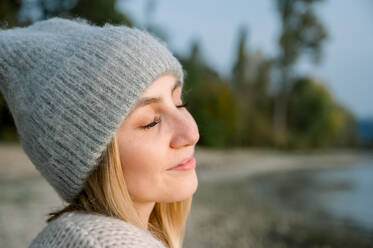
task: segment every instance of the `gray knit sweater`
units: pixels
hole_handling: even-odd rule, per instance
[[[141,229],[134,225],[116,218],[94,213],[88,213],[77,211],[63,213],[62,215],[48,223],[48,224],[34,239],[29,247],[30,248],[102,248],[122,247],[141,248],[145,247],[150,248],[165,248],[162,242],[153,237],[150,232]]]

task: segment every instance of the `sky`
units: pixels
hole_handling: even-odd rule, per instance
[[[274,0],[253,1],[241,0],[230,1],[214,0],[195,1],[197,0],[177,1],[157,0],[155,10],[152,16],[145,15],[145,6],[149,0],[126,0],[119,2],[118,7],[131,16],[140,27],[149,21],[163,28],[170,38],[167,42],[170,49],[181,55],[187,54],[192,40],[199,39],[204,56],[210,65],[222,75],[227,75],[231,69],[238,37],[238,30],[241,25],[247,25],[249,29],[249,34],[247,47],[253,51],[259,49],[266,55],[275,56],[277,51],[277,40],[280,24],[275,7]],[[373,118],[373,0],[327,0],[317,6],[317,14],[327,30],[329,37],[324,46],[324,56],[322,62],[318,65],[314,65],[305,59],[300,60],[299,71],[311,74],[326,84],[338,101],[349,109],[359,118]]]

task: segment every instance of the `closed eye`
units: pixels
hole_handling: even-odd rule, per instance
[[[160,117],[155,117],[154,121],[146,125],[141,127],[143,129],[148,129],[156,125],[161,121]],[[178,108],[186,108],[184,107],[188,106],[188,102],[186,102],[181,105],[175,106]]]

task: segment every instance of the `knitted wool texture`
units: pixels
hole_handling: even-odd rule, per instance
[[[49,183],[63,200],[70,202],[79,194],[92,171],[97,167],[108,144],[124,119],[128,116],[143,91],[162,74],[171,73],[183,84],[184,72],[180,63],[167,48],[166,44],[146,31],[125,26],[116,26],[109,24],[102,26],[96,26],[81,18],[69,19],[55,17],[50,19],[37,22],[27,27],[18,27],[11,29],[0,30],[0,89],[13,117],[22,148],[40,173]]]
[[[133,248],[165,248],[166,246],[160,241],[153,237],[150,232],[139,228],[129,223],[116,218],[95,213],[88,213],[76,211],[71,212],[67,212],[52,221],[34,238],[28,248],[79,248],[83,247],[88,248],[101,248],[105,247],[110,248],[120,247]]]

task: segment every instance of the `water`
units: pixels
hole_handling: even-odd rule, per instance
[[[318,170],[306,170],[272,174],[261,177],[255,180],[254,185],[255,194],[259,199],[273,202],[289,210],[309,212],[317,213],[334,217],[335,220],[340,220],[342,225],[346,225],[346,220],[350,222],[373,230],[373,157],[366,157],[357,163],[347,167]]]
[[[326,183],[332,181],[335,183],[345,183],[351,185],[350,189],[327,192],[329,193],[322,192],[320,199],[326,208],[337,217],[341,217],[350,218],[368,227],[373,227],[373,159],[366,159],[353,167],[336,170],[330,170],[323,172],[317,172],[314,176],[321,182]]]

